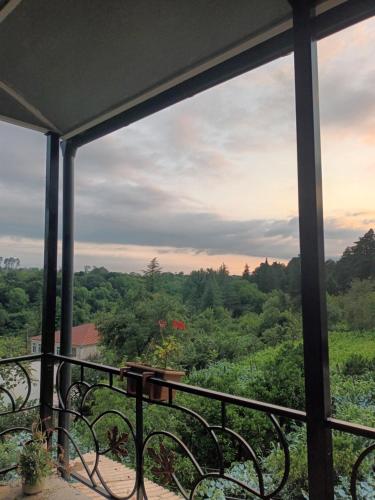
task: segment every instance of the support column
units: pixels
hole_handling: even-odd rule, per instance
[[[60,354],[64,356],[71,356],[72,352],[73,297],[74,257],[74,160],[76,149],[72,143],[68,141],[63,143],[62,147],[63,155],[63,217],[62,240],[62,280],[61,303],[61,323]],[[58,442],[60,446],[60,451],[63,450],[62,465],[65,470],[65,477],[69,476],[68,472],[69,456],[69,441],[66,433],[59,431]],[[60,393],[64,399],[71,382],[71,366],[68,364],[64,364],[61,371],[60,386]],[[69,431],[69,424],[70,420],[69,413],[59,412],[59,427]],[[69,409],[69,400],[65,406]]]
[[[40,400],[41,404],[40,415],[46,429],[52,425],[52,412],[51,408],[53,404],[54,368],[54,362],[45,356],[48,353],[54,353],[55,343],[56,295],[57,269],[58,216],[59,163],[59,136],[54,133],[48,133],[47,136],[45,212],[44,253],[44,271],[43,294],[42,317],[42,336],[41,349],[43,355],[41,361],[40,396]]]
[[[307,422],[308,465],[309,479],[309,500],[329,500],[334,498],[333,482],[332,438],[331,431],[325,426],[325,420],[331,413],[329,378],[328,345],[326,306],[322,188],[318,86],[317,47],[312,35],[310,16],[313,3],[311,0],[297,0],[292,2],[294,26],[294,55],[298,172],[300,244],[301,262],[301,287],[304,347],[305,387]]]

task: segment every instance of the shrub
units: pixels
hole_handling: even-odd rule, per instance
[[[25,444],[21,453],[19,462],[20,472],[24,483],[31,485],[35,484],[52,473],[52,468],[53,464],[51,456],[47,449],[46,440],[46,435],[40,429],[40,423],[34,423],[32,427],[32,439]]]
[[[367,372],[375,371],[375,359],[369,359],[371,360],[365,358],[361,355],[354,353],[344,362],[342,369],[342,374],[349,376],[356,376],[365,374]]]

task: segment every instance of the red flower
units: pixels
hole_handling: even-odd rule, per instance
[[[173,320],[172,323],[172,327],[177,330],[185,330],[186,328],[186,323],[185,325],[184,321],[178,320]]]

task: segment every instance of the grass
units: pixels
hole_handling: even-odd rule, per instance
[[[267,347],[258,351],[254,353],[249,356],[246,356],[245,365],[250,361],[259,367],[261,367],[270,363],[281,348],[283,344],[281,343],[271,347]]]
[[[345,363],[350,356],[357,353],[367,359],[371,359],[375,358],[375,331],[367,331],[365,332],[329,332],[329,350],[330,364],[331,368],[337,367]],[[265,348],[251,355],[246,357],[245,365],[250,361],[260,368],[268,364],[275,356],[283,344],[278,344],[277,346]]]
[[[349,357],[354,354],[360,355],[367,359],[371,359],[375,358],[375,331],[368,331],[364,332],[331,332],[329,335],[329,354],[331,367],[339,366],[346,362]]]

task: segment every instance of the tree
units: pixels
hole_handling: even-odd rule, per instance
[[[238,317],[247,312],[253,312],[260,313],[262,310],[262,306],[266,297],[264,293],[259,290],[256,284],[250,283],[246,280],[242,279],[233,279],[229,284],[225,292],[224,299],[224,306],[231,311],[234,317]]]
[[[14,364],[5,364],[0,366],[0,379],[2,383],[1,385],[9,390],[12,389],[18,385],[24,383],[24,376],[21,370]],[[20,337],[15,337],[0,337],[0,358],[9,358],[25,354],[25,341]],[[9,398],[0,398],[0,411],[7,407],[10,402]],[[0,430],[3,430],[3,422],[1,422]],[[15,418],[13,414],[11,418]]]
[[[3,260],[4,265],[4,269],[8,270],[12,269],[16,269],[19,267],[20,263],[20,259],[15,257],[8,257]]]
[[[188,277],[184,285],[183,292],[183,301],[189,305],[194,311],[200,310],[201,303],[201,299],[203,295],[205,289],[207,274],[203,269],[199,269],[201,270],[192,271]]]
[[[286,285],[286,267],[284,264],[274,261],[271,266],[272,285],[273,289],[281,290],[285,291]]]
[[[74,325],[78,325],[89,322],[91,318],[90,316],[91,310],[90,306],[88,302],[89,302],[90,293],[87,288],[79,286],[74,287],[74,296],[73,307],[74,311],[73,315],[74,321]]]
[[[347,293],[340,298],[343,308],[345,318],[350,329],[355,330],[373,330],[375,327],[375,280],[361,280],[355,279],[352,283],[351,287]]]
[[[286,282],[285,265],[277,262],[273,262],[271,266],[268,262],[268,259],[266,258],[265,262],[260,264],[254,271],[252,275],[252,281],[254,281],[262,292],[268,293],[275,289],[279,289],[284,290]]]
[[[157,288],[157,284],[159,280],[161,273],[162,269],[156,257],[154,257],[147,266],[147,267],[143,272],[144,277],[145,277],[148,290],[152,292],[155,292]]]
[[[176,319],[185,319],[185,310],[179,301],[175,298],[165,293],[153,293],[131,305],[124,303],[119,303],[115,310],[98,316],[96,324],[101,336],[103,345],[112,352],[115,357],[114,362],[119,362],[126,356],[126,360],[132,360],[143,355],[158,344],[162,339],[159,324],[159,320],[163,320],[167,321],[167,326],[163,331],[164,339],[175,333],[172,327],[172,321]]]
[[[83,273],[82,280],[82,286],[84,286],[88,289],[91,290],[104,284],[105,284],[108,278],[109,272],[105,267],[95,267],[88,273]]]
[[[250,275],[250,270],[248,265],[246,262],[244,269],[243,274],[242,272],[242,277],[246,279],[249,279]]]
[[[290,296],[294,299],[300,299],[301,289],[301,268],[300,257],[293,257],[289,262],[286,268],[286,276],[287,282],[286,289]]]
[[[229,276],[229,270],[225,263],[223,262],[220,266],[217,272],[218,272],[218,275],[227,276]]]
[[[223,305],[223,300],[221,291],[217,281],[215,273],[211,272],[208,276],[205,286],[204,291],[201,302],[201,306],[202,310],[209,308],[214,308],[219,307]]]
[[[337,272],[336,267],[337,267],[337,263],[330,259],[325,263],[326,277],[326,284],[327,292],[330,294],[337,294],[339,290],[339,287],[337,281],[337,275],[336,277]]]
[[[223,298],[226,294],[231,282],[234,278],[229,275],[229,271],[223,263],[217,271],[211,268],[204,270],[194,271],[190,274],[185,283],[183,293],[184,301],[188,303],[194,310],[201,311],[207,308],[213,308],[223,306]]]
[[[297,343],[287,342],[282,345],[268,365],[268,369],[264,371],[261,383],[254,391],[254,396],[258,399],[303,410],[305,404],[304,383],[304,372],[303,351],[301,343]]]
[[[347,247],[338,263],[336,267],[337,271],[337,280],[341,290],[343,291],[349,288],[351,281],[356,278],[362,280],[375,277],[375,234],[373,229],[370,229],[364,236],[359,238],[359,239],[352,247]]]
[[[25,308],[28,303],[29,299],[24,289],[16,287],[18,288],[12,288],[8,293],[8,301],[7,308],[9,312],[21,312]]]

